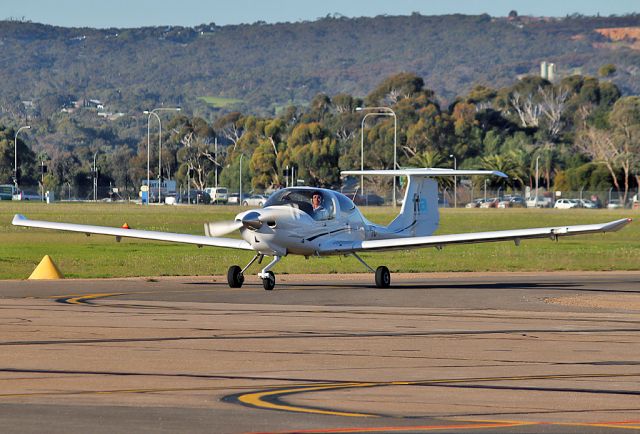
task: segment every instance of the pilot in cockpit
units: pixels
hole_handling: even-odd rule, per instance
[[[320,191],[314,191],[312,196],[313,218],[316,220],[325,220],[329,218],[329,213],[323,205],[323,197]]]

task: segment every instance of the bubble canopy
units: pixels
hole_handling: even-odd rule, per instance
[[[288,188],[276,191],[269,198],[265,204],[265,207],[274,206],[289,206],[297,208],[308,214],[312,217],[319,220],[329,220],[335,218],[336,212],[349,212],[355,209],[355,204],[348,198],[340,193],[323,189],[306,188]],[[321,205],[326,211],[319,216],[314,212],[312,202],[314,194],[321,196]]]

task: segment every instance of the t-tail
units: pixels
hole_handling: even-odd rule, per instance
[[[497,171],[475,170],[460,170],[433,168],[422,168],[418,169],[384,170],[343,171],[341,175],[390,176],[406,176],[408,181],[401,210],[397,217],[387,226],[379,229],[384,229],[384,233],[379,233],[379,238],[411,237],[428,236],[434,233],[438,227],[439,223],[438,196],[438,182],[433,178],[444,176],[470,176],[474,175],[507,177],[504,173]]]

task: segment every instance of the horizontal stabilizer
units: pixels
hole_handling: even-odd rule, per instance
[[[509,176],[499,171],[481,170],[461,170],[434,168],[416,168],[414,169],[382,170],[355,170],[343,171],[340,173],[344,176],[351,175],[357,175],[374,176],[378,175],[389,176],[425,176],[429,177],[448,176],[473,176],[477,175],[484,176],[496,176],[506,178]]]

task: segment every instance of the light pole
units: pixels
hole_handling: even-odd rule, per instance
[[[457,175],[454,175],[454,208],[457,208]],[[454,171],[458,170],[457,169],[457,158],[452,154],[450,154],[449,157],[454,159]]]
[[[540,157],[539,154],[536,158],[536,172],[535,189],[535,193],[534,206],[537,206],[538,197],[539,177],[538,171],[539,165],[539,161]]]
[[[96,159],[98,151],[94,153],[93,164],[93,199],[95,203],[97,200],[97,174]]]
[[[245,155],[241,153],[240,155],[239,172],[239,204],[241,207],[242,203],[242,160],[244,156]]]
[[[160,191],[161,185],[160,186],[161,178],[161,161],[162,139],[162,132],[161,121],[159,115],[155,112],[162,111],[181,111],[181,108],[177,107],[178,108],[156,108],[150,111],[146,110],[143,113],[148,115],[148,143],[147,152],[148,156],[147,163],[147,188],[148,186],[147,206],[149,202],[151,190],[150,185],[150,123],[151,115],[154,115],[157,119],[159,123],[159,161],[158,184],[158,203],[161,203],[161,195]]]
[[[368,115],[375,116],[375,115],[382,116],[393,116],[394,120],[394,149],[393,170],[397,169],[397,117],[394,111],[389,107],[379,106],[381,107],[357,107],[355,111],[375,110],[375,112],[367,113],[363,118],[361,124],[361,170],[363,170],[364,126],[365,121]],[[397,207],[396,200],[396,178],[394,175],[393,180],[393,191],[392,195],[393,207]],[[361,176],[361,187],[364,197],[363,180],[363,176]]]
[[[487,200],[487,183],[488,179],[485,179],[484,182],[484,202],[488,201]]]
[[[15,194],[18,194],[18,173],[17,142],[17,138],[20,131],[24,129],[31,129],[31,125],[27,125],[19,128],[16,132],[14,138],[14,155],[15,161],[14,172],[14,176]]]

